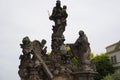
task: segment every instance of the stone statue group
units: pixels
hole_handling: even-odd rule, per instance
[[[70,44],[64,44],[65,38],[63,34],[63,33],[67,24],[67,20],[66,19],[68,16],[67,11],[66,13],[67,6],[63,5],[65,6],[61,7],[61,2],[58,0],[56,1],[56,5],[53,9],[52,13],[49,17],[49,19],[54,21],[55,25],[51,26],[53,27],[53,32],[51,38],[52,38],[51,43],[52,41],[51,46],[52,50],[50,55],[47,54],[47,47],[45,46],[46,42],[46,40],[41,40],[41,42],[37,40],[31,41],[30,41],[29,37],[27,37],[23,38],[22,44],[20,44],[23,54],[20,55],[20,62],[19,69],[18,73],[21,79],[22,80],[94,80],[94,76],[96,75],[96,69],[94,63],[90,61],[90,52],[91,54],[90,44],[86,35],[83,30],[79,31],[79,36],[77,40],[74,43]],[[72,59],[74,58],[78,61],[78,65],[74,65],[72,62]],[[66,47],[67,49],[68,46],[70,49],[71,50],[67,51]]]

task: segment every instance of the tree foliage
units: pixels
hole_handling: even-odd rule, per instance
[[[115,73],[110,75],[110,74],[106,76],[102,79],[100,80],[120,80],[120,70],[117,70]]]
[[[92,54],[91,52],[90,56],[90,60],[91,60],[95,57],[93,52]]]
[[[107,75],[113,73],[113,68],[109,58],[107,54],[100,54],[102,55],[98,55],[93,58],[92,61],[95,63],[98,74],[96,78],[96,80],[100,80],[101,79]]]
[[[76,67],[78,65],[78,61],[74,56],[71,61],[72,61],[72,62]]]

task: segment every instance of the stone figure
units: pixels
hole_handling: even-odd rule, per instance
[[[57,0],[56,5],[53,9],[52,15],[49,17],[49,19],[54,21],[55,23],[55,25],[60,25],[61,23],[62,14],[61,13],[62,10],[61,3],[59,0]]]
[[[53,9],[51,16],[50,15],[49,19],[54,21],[55,23],[56,24],[51,27],[53,27],[52,31],[53,29],[52,38],[52,42],[51,46],[52,48],[52,52],[55,53],[60,51],[60,47],[63,43],[64,45],[64,39],[65,41],[63,33],[65,30],[66,23],[66,19],[68,16],[67,11],[66,13],[67,6],[63,5],[65,6],[61,7],[61,4],[60,0],[57,0],[56,3],[56,5]]]
[[[20,45],[23,50],[21,51],[25,54],[27,54],[31,52],[31,48],[30,45],[31,47],[31,42],[29,38],[30,37],[25,36],[27,37],[24,37],[22,41],[23,43],[24,44],[20,44]]]
[[[66,13],[67,6],[65,4],[62,9],[62,22],[65,27],[66,25],[66,19],[68,16],[67,11]]]
[[[77,55],[76,53],[77,57],[78,61],[79,61],[80,69],[83,70],[87,71],[88,69],[88,71],[91,70],[90,65],[91,61],[90,63],[90,55],[91,51],[89,45],[88,39],[86,35],[83,31],[79,31],[79,38],[76,40],[75,45],[78,51]]]
[[[61,4],[62,3],[58,0],[57,0],[56,5],[53,9],[52,14],[49,18],[49,19],[54,21],[55,22],[55,26],[57,26],[61,24],[63,21],[63,23],[66,22],[66,19],[68,15],[66,11],[67,7],[67,6],[64,5],[62,9]]]
[[[79,38],[76,40],[75,44],[77,47],[77,49],[78,47],[80,51],[81,49],[81,52],[87,52],[88,48],[89,48],[89,44],[88,39],[86,35],[83,31],[79,31]]]
[[[46,45],[46,39],[45,41],[44,39],[40,42],[36,40],[34,40],[32,44],[34,45],[32,45],[33,49],[32,51],[33,53],[33,57],[35,57],[34,62],[35,60],[35,64],[36,62],[39,67],[39,64],[42,65],[42,68],[41,66],[39,70],[41,70],[37,72],[40,72],[39,77],[40,75],[43,80],[48,80],[53,78],[53,76],[45,62],[46,61],[42,59],[44,59],[48,56],[45,55],[47,54],[42,52],[46,52],[46,49],[47,47],[44,48],[45,43]],[[36,61],[36,59],[37,59],[37,60]],[[39,63],[38,62],[39,60]],[[43,73],[43,74],[42,75],[42,73]],[[44,74],[45,74],[45,75],[44,76]]]
[[[67,7],[67,6],[64,5],[62,9],[61,4],[62,3],[58,0],[57,0],[56,5],[53,9],[52,14],[49,18],[49,19],[54,21],[55,22],[55,26],[53,26],[53,32],[56,33],[52,35],[56,35],[55,34],[59,36],[64,36],[62,35],[65,30],[66,23],[66,19],[68,15],[66,11]]]
[[[23,43],[24,44],[20,44],[20,45],[23,50],[22,49],[23,55],[20,55],[19,59],[21,60],[20,63],[19,68],[20,70],[18,72],[22,80],[26,79],[27,78],[29,74],[27,68],[30,66],[28,64],[32,63],[31,58],[31,54],[30,56],[31,52],[31,42],[29,38],[30,37],[24,37],[22,41]]]
[[[51,73],[50,73],[48,68],[44,62],[42,58],[46,57],[46,51],[47,47],[43,46],[46,44],[46,40],[43,39],[40,43],[38,40],[30,41],[29,37],[25,37],[22,42],[24,43],[22,44],[20,44],[22,49],[23,54],[21,56],[20,54],[20,58],[21,62],[20,60],[19,72],[18,70],[19,75],[21,78],[21,80],[44,80],[42,79],[47,80],[48,77],[47,77],[46,76],[50,74],[51,77]],[[47,78],[46,79],[44,79],[45,77]]]
[[[32,43],[32,48],[33,46],[32,52],[33,56],[32,59],[34,62],[36,67],[40,65],[41,64],[36,55],[37,54],[38,56],[42,56],[46,54],[47,53],[43,53],[43,48],[46,43],[46,40],[42,40],[41,43],[37,40],[34,40]],[[37,52],[35,51],[39,51]],[[34,53],[36,52],[36,54]]]
[[[35,40],[32,42],[32,46],[34,51],[39,51],[40,54],[37,55],[41,56],[46,55],[47,49],[46,51],[47,47],[45,46],[44,48],[45,43],[46,45],[46,40],[43,39],[40,43],[38,40]],[[39,52],[35,52],[37,53]]]

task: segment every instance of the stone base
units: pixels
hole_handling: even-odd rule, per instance
[[[52,80],[67,80],[67,78],[59,76],[60,77],[56,77]]]
[[[97,73],[98,72],[86,71],[82,71],[80,72],[76,72],[72,73],[73,77],[73,80],[96,80],[94,79]]]
[[[72,80],[74,79],[70,76],[62,75],[58,75],[60,76],[56,76],[52,79],[55,80]]]

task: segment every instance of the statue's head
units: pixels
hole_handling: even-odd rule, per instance
[[[61,5],[61,4],[60,0],[57,0],[56,5],[58,7],[62,6]]]
[[[64,4],[63,9],[67,9],[67,6],[65,5]]]
[[[79,33],[80,36],[84,35],[84,31],[80,30]]]
[[[31,42],[28,36],[24,37],[22,41],[24,45],[25,44],[29,44]]]
[[[42,39],[41,44],[44,46],[46,44],[46,40],[44,39]]]

